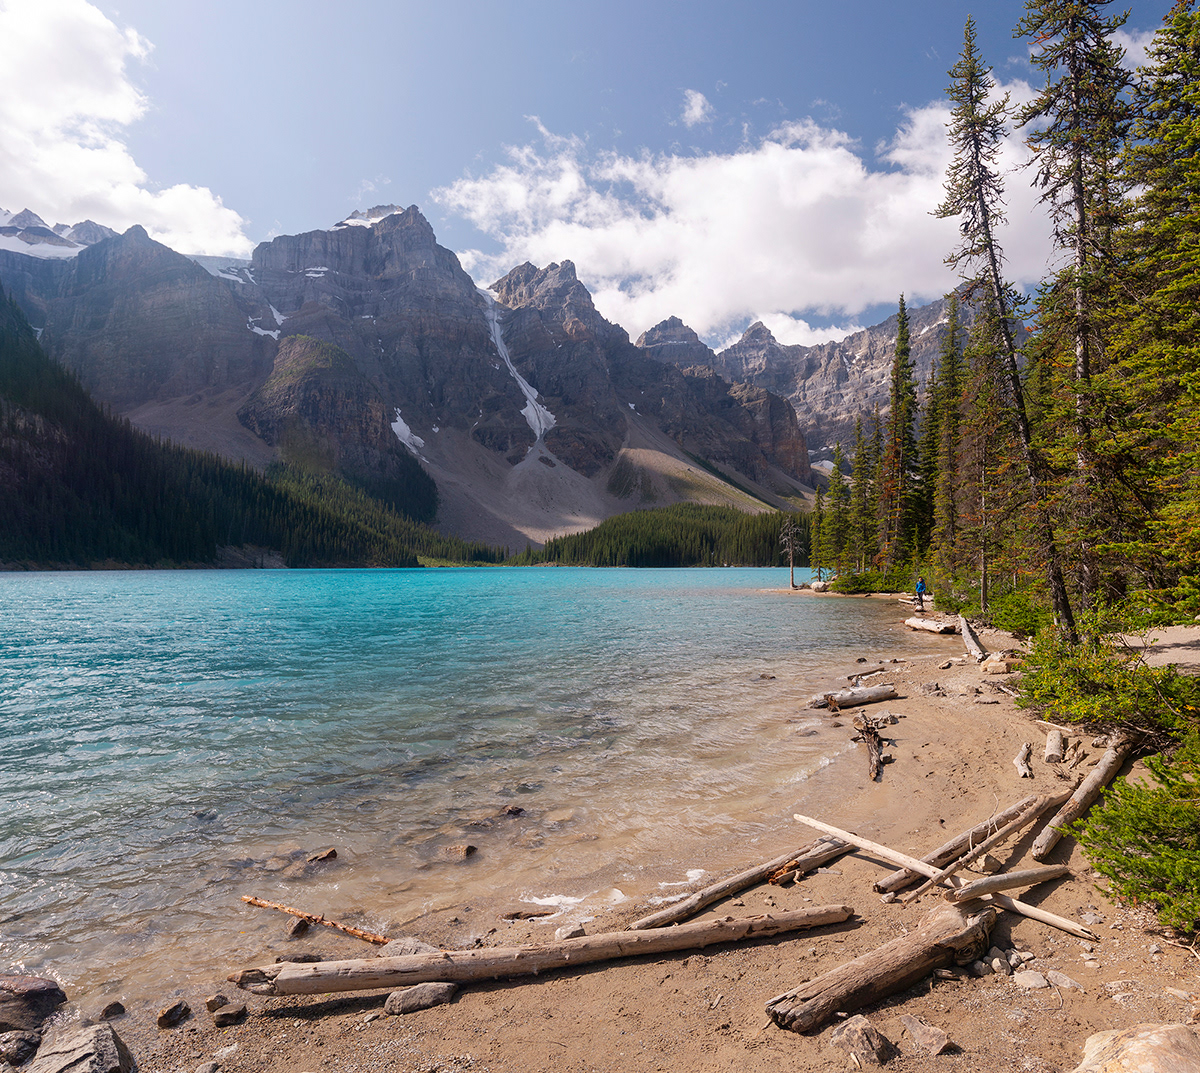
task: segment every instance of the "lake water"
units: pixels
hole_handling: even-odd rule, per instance
[[[925,642],[908,636],[891,601],[817,598],[787,593],[787,570],[610,570],[535,569],[53,573],[0,575],[0,969],[55,976],[72,996],[116,993],[136,1002],[255,963],[278,947],[285,918],[241,903],[241,894],[282,902],[394,935],[423,914],[476,912],[481,936],[497,919],[479,907],[557,911],[556,921],[585,920],[626,899],[667,899],[735,844],[752,858],[760,837],[773,856],[810,773],[852,747],[801,710],[805,699],[860,655],[899,655]],[[306,857],[332,845],[337,861],[309,867]],[[478,850],[464,862],[447,859],[468,842]]]

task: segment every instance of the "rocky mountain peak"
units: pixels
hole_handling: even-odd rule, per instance
[[[749,345],[757,347],[772,346],[779,346],[778,342],[771,331],[760,321],[754,321],[746,330],[734,346],[743,345]]]
[[[26,208],[14,216],[7,222],[7,226],[19,228],[37,227],[49,229],[47,223],[37,214]]]
[[[676,316],[671,316],[646,331],[638,338],[636,345],[643,348],[661,345],[704,345],[695,331],[685,324]]]

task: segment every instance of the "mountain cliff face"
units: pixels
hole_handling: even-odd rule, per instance
[[[895,314],[882,323],[835,342],[813,346],[781,345],[760,321],[750,326],[739,341],[716,355],[710,366],[725,379],[748,382],[788,399],[796,409],[811,445],[818,451],[827,452],[837,441],[848,447],[853,443],[855,419],[869,416],[877,404],[884,413],[888,407],[890,376],[898,322]],[[912,353],[918,381],[927,382],[940,347],[945,323],[945,301],[940,299],[928,305],[908,309]],[[672,360],[672,350],[664,348],[658,352],[663,360]],[[967,324],[968,311],[961,313]]]
[[[488,292],[481,292],[415,207],[381,206],[325,230],[273,239],[258,246],[249,263],[194,262],[149,239],[140,227],[51,261],[0,249],[0,281],[24,307],[53,355],[75,369],[96,396],[150,431],[259,464],[278,456],[374,482],[405,479],[403,463],[418,464],[437,481],[445,530],[516,547],[587,527],[633,507],[691,499],[761,509],[763,504],[721,480],[720,471],[769,502],[802,495],[809,476],[803,439],[790,406],[757,387],[727,384],[708,369],[681,369],[653,358],[598,313],[570,263],[518,266]]]

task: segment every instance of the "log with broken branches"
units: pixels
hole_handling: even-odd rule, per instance
[[[1035,841],[1031,849],[1032,856],[1037,860],[1044,860],[1054,848],[1063,835],[1062,828],[1085,814],[1092,804],[1100,795],[1104,787],[1115,777],[1134,745],[1134,736],[1121,732],[1115,738],[1092,771],[1077,788],[1063,807],[1047,824]]]
[[[851,722],[858,732],[856,740],[860,740],[865,744],[867,751],[869,777],[871,781],[877,781],[881,778],[883,761],[882,742],[878,727],[874,721],[868,717],[857,714]]]
[[[951,634],[957,632],[957,623],[942,620],[923,618],[914,616],[904,620],[904,625],[910,629],[930,632],[938,634]]]
[[[334,921],[315,914],[281,904],[264,900],[251,896],[242,896],[243,901],[254,906],[273,909],[302,919],[314,924],[319,924],[374,944],[383,945],[390,941],[387,936],[373,933]]]
[[[937,869],[954,860],[994,833],[1001,827],[1021,814],[1038,798],[1039,794],[1031,794],[982,822],[956,836],[921,859],[923,863]],[[882,893],[897,891],[917,880],[918,873],[902,868],[873,884],[874,889]]]
[[[1024,811],[999,830],[958,859],[946,865],[923,884],[903,897],[903,902],[911,901],[933,886],[944,881],[1020,830],[1034,823],[1047,810],[1061,805],[1071,795],[1072,787],[1055,794],[1042,794]]]
[[[958,622],[959,631],[963,638],[965,647],[967,651],[977,663],[982,663],[987,657],[987,653],[983,648],[970,624],[964,616],[958,615]]]
[[[832,834],[892,863],[927,876],[935,875],[938,870],[915,858],[810,817],[794,814],[794,819],[817,830]],[[1052,926],[1083,939],[1099,942],[1099,937],[1088,929],[1068,919],[1011,898],[1006,895],[998,893],[984,897],[997,906]],[[945,881],[955,887],[964,885],[958,877],[952,876]]]
[[[635,932],[623,931],[509,948],[482,948],[413,955],[305,963],[285,962],[244,970],[227,977],[240,988],[261,995],[288,995],[399,988],[434,981],[459,982],[521,976],[622,958],[700,948],[716,944],[757,939],[845,921],[855,912],[850,906],[833,905],[739,919],[727,918]]]
[[[857,706],[895,698],[897,694],[894,686],[887,684],[872,686],[858,687],[818,694],[811,697],[807,707],[814,709],[827,708],[832,709]]]
[[[853,847],[847,843],[831,836],[823,836],[802,849],[785,855],[712,884],[671,906],[639,919],[628,925],[626,930],[644,930],[672,924],[691,916],[717,901],[769,879],[779,873],[791,874],[798,870],[808,871],[851,851]]]
[[[970,882],[959,888],[946,892],[943,896],[945,900],[955,903],[960,903],[1000,891],[1035,886],[1071,873],[1068,865],[1052,865],[991,876]]]
[[[954,963],[964,964],[978,958],[987,948],[989,935],[997,914],[995,907],[976,905],[970,908],[942,904],[923,917],[916,929],[768,1001],[766,1011],[778,1026],[802,1033],[817,1029],[839,1012],[849,1012],[903,990],[938,969]]]
[[[1034,774],[1029,762],[1032,754],[1032,743],[1025,742],[1012,762],[1016,768],[1020,778],[1033,778]]]

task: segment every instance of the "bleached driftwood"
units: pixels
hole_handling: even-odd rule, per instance
[[[895,688],[889,684],[852,688],[813,695],[807,707],[815,709],[830,707],[830,698],[832,698],[833,706],[839,708],[857,706],[895,698],[897,694]]]
[[[849,1012],[911,986],[935,970],[953,963],[966,963],[976,959],[987,949],[990,931],[996,917],[995,907],[977,905],[969,912],[963,907],[942,904],[923,917],[916,929],[770,1000],[766,1005],[767,1014],[781,1027],[799,1032],[813,1031],[839,1012]]]
[[[1032,754],[1032,744],[1029,742],[1024,742],[1013,762],[1020,778],[1033,778],[1033,772],[1029,762]]]
[[[873,720],[861,714],[854,716],[853,725],[858,732],[858,738],[865,744],[867,751],[869,777],[871,781],[876,781],[881,777],[883,760],[882,747],[882,740],[879,733],[879,728]]]
[[[1033,824],[1047,809],[1059,806],[1070,796],[1072,788],[1055,794],[1043,794],[1033,801],[1029,807],[1002,828],[973,848],[966,854],[945,866],[922,885],[904,897],[907,902],[918,896],[927,889],[955,874],[1018,831]]]
[[[950,902],[959,903],[999,891],[1032,886],[1069,874],[1070,870],[1067,865],[1053,865],[990,876],[967,883],[963,886],[945,893],[944,898]]]
[[[957,632],[957,624],[941,620],[923,618],[915,616],[904,620],[904,625],[911,629],[925,631],[940,634],[951,634]]]
[[[839,856],[851,851],[852,845],[831,836],[824,836],[805,847],[710,885],[671,906],[639,919],[628,925],[626,930],[644,930],[672,924],[691,916],[713,903],[764,881],[782,869],[807,871],[818,867]]]
[[[620,958],[700,948],[715,944],[761,938],[843,921],[855,912],[850,906],[833,905],[739,919],[727,918],[635,932],[622,931],[509,948],[481,948],[404,956],[303,963],[285,962],[243,970],[227,977],[240,988],[261,995],[319,994],[359,990],[394,989],[431,981],[457,982],[529,975]]]
[[[1047,824],[1035,841],[1031,849],[1032,856],[1037,860],[1044,860],[1063,836],[1061,828],[1084,815],[1101,793],[1104,787],[1114,778],[1133,747],[1135,741],[1131,735],[1122,733],[1117,735],[1092,771],[1077,788],[1063,807]]]
[[[963,638],[965,647],[967,651],[977,663],[981,663],[986,659],[988,654],[983,648],[969,623],[964,616],[958,615],[958,622],[959,631]]]
[[[794,819],[816,829],[836,836],[901,867],[929,876],[935,875],[937,870],[917,859],[833,826],[796,813]],[[1098,941],[1098,936],[1086,928],[1068,919],[999,893],[985,896],[992,904],[1052,926],[1083,939]],[[951,876],[946,881],[956,888],[965,884],[956,876]]]
[[[1065,751],[1065,737],[1062,731],[1055,728],[1048,731],[1043,762],[1057,764],[1062,763]]]
[[[274,909],[299,918],[310,923],[319,924],[374,944],[383,945],[390,941],[387,936],[370,932],[327,919],[320,915],[311,913],[281,904],[264,900],[251,896],[241,896],[244,902],[259,907]]]
[[[937,869],[956,859],[1022,813],[1038,798],[1039,794],[1031,794],[995,815],[956,836],[921,859],[922,863]],[[874,889],[882,893],[897,891],[915,881],[919,874],[904,867],[873,884]]]

